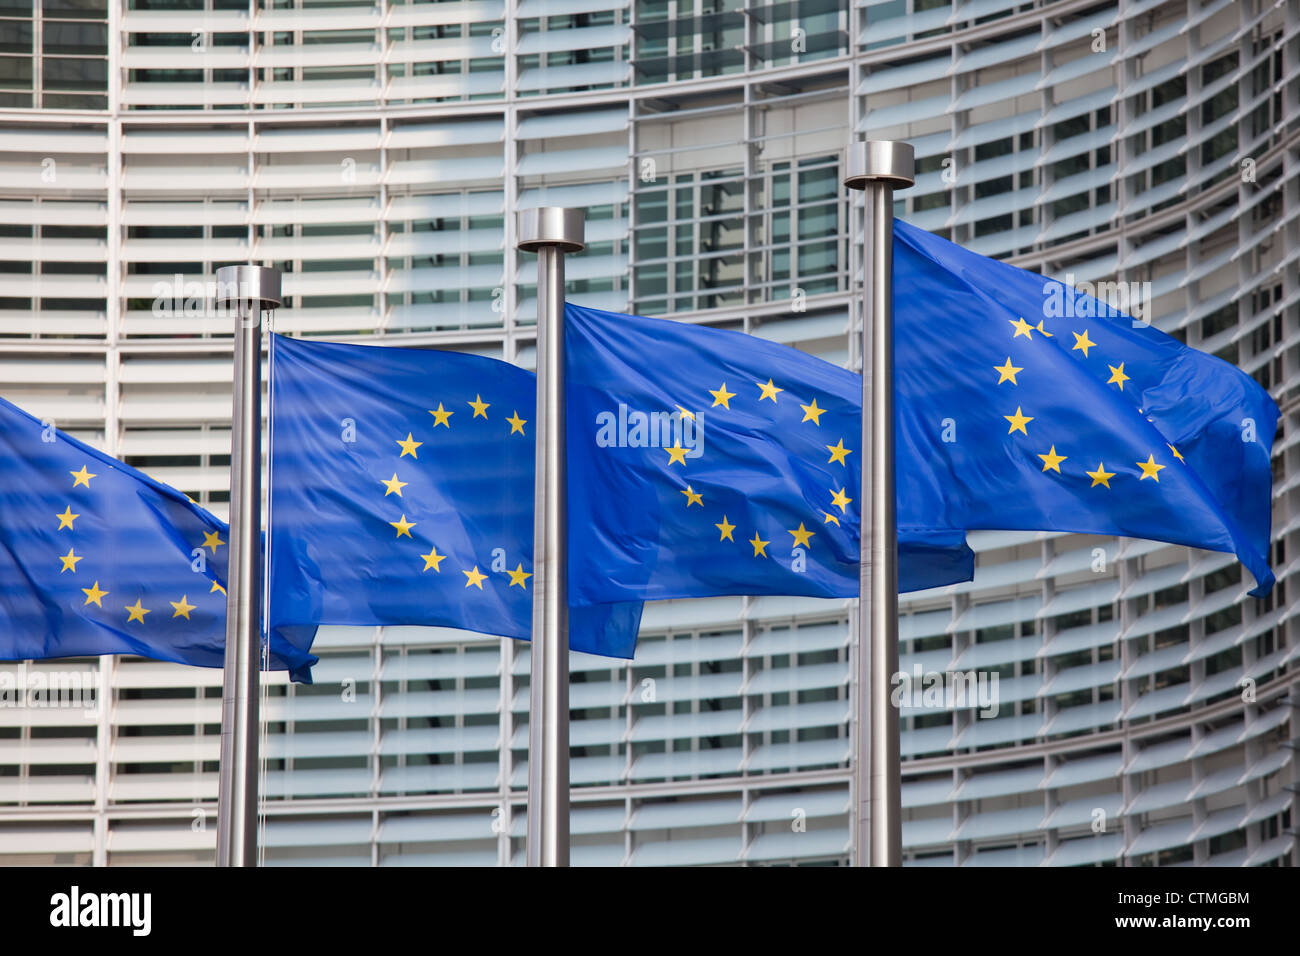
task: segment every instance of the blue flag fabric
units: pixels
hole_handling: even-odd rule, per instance
[[[974,561],[963,539],[969,530],[1046,530],[1140,537],[1235,553],[1256,578],[1258,595],[1274,583],[1267,565],[1270,512],[1270,448],[1279,412],[1267,393],[1241,371],[1051,280],[974,254],[898,221],[894,249],[897,507],[900,591],[970,580]],[[566,306],[571,599],[588,602],[746,593],[850,597],[858,593],[860,377],[789,348],[738,333]]]
[[[567,388],[570,501],[570,593],[574,602],[676,598],[728,594],[782,594],[833,597],[857,596],[859,579],[861,380],[858,375],[791,348],[735,332],[605,312],[566,305]],[[899,589],[914,590],[970,579],[974,560],[959,529],[920,529],[899,537]]]
[[[0,400],[0,457],[4,471],[0,495],[0,659],[13,660],[125,654],[200,666],[221,667],[224,663],[228,526],[179,492],[44,423],[6,401]],[[299,644],[273,633],[269,661],[274,669],[288,669],[295,680],[310,681],[310,633]]]
[[[1235,554],[1256,579],[1255,595],[1266,594],[1275,581],[1268,564],[1271,514],[1271,447],[1280,411],[1265,390],[1237,367],[1187,346],[1096,298],[1039,275],[983,257],[908,224],[895,221],[894,288],[900,534],[927,528],[1045,530],[1139,537]]]
[[[444,626],[523,639],[531,637],[533,570],[533,505],[535,376],[499,360],[454,352],[311,342],[275,336],[272,352],[270,623],[274,628],[319,624]],[[572,610],[569,645],[576,650],[626,659],[633,655],[642,606],[638,602]]]

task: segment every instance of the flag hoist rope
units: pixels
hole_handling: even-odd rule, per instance
[[[274,401],[276,339],[274,333],[273,312],[267,312],[266,331],[268,356],[267,417],[267,462],[266,519],[263,540],[264,552],[262,570],[262,615],[260,663],[263,675],[270,672],[270,580],[272,537],[272,520],[275,406]],[[264,678],[259,681],[259,741],[257,866],[265,866],[267,824],[266,799],[269,764],[269,719],[268,715],[269,689],[268,683]]]

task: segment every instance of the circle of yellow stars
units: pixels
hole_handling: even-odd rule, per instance
[[[823,524],[840,525],[839,517],[846,513],[853,499],[847,495],[847,481],[827,489],[828,507],[820,512]],[[711,407],[732,411],[731,401],[741,395],[741,391],[733,390],[727,381],[722,381],[717,389],[705,389],[712,398]],[[769,378],[766,382],[754,381],[751,386],[757,389],[756,404],[769,401],[776,405],[782,404],[779,397],[786,390]],[[854,450],[845,446],[843,437],[838,437],[835,444],[824,444],[829,456],[826,463],[848,467],[848,457]],[[785,529],[791,536],[791,548],[810,548],[817,532],[806,527],[801,520],[797,528]],[[815,396],[807,404],[797,403],[804,414],[800,422],[822,427],[821,417],[828,410],[819,406]],[[769,558],[768,548],[772,543],[755,531],[752,538],[741,540],[750,547],[753,558]],[[671,471],[675,464],[687,468],[686,456],[689,450],[678,443],[662,449],[668,456],[667,468]],[[719,535],[718,542],[729,541],[740,544],[734,536],[737,527],[724,512],[720,522],[712,522]],[[683,496],[685,509],[705,506],[704,492],[697,491],[689,481],[679,492]],[[696,415],[681,405],[675,405],[682,416],[693,420]],[[741,383],[734,386],[740,390],[749,389],[749,384]]]
[[[79,588],[86,597],[81,607],[93,606],[104,611],[103,601],[111,592],[101,587],[99,579],[94,579],[90,587]],[[86,555],[77,553],[74,545],[70,545],[67,554],[57,555],[60,562],[60,575],[70,572],[75,576],[79,573],[78,564],[86,559]],[[127,615],[125,623],[129,625],[133,622],[144,624],[146,615],[152,613],[153,609],[143,606],[143,596],[138,596],[133,604],[121,606]],[[58,522],[56,532],[76,532],[76,521],[82,517],[81,513],[74,512],[69,502],[63,512],[53,515]],[[83,487],[90,491],[92,479],[100,477],[98,473],[90,472],[88,464],[83,464],[80,469],[68,472],[72,479],[71,492]],[[188,601],[188,594],[183,594],[178,601],[168,601],[173,609],[172,618],[182,618],[187,621],[192,620],[191,614],[198,606]],[[198,547],[208,549],[215,555],[217,548],[225,544],[218,531],[204,532],[204,542]],[[225,592],[225,588],[213,579],[209,593]]]
[[[404,438],[393,439],[399,448],[398,467],[406,457],[419,461],[419,451],[427,442],[436,439],[438,427],[453,430],[453,418],[462,407],[454,400],[450,408],[441,399],[435,408],[427,410],[433,421],[430,434],[423,440],[415,439],[414,430],[409,430]],[[477,392],[472,400],[465,399],[464,404],[470,409],[469,422],[478,418],[491,423],[498,412],[488,413],[493,406]],[[388,478],[381,477],[376,480],[384,488],[383,499],[393,496],[402,500],[404,490],[411,482],[402,480],[395,469]],[[436,574],[442,574],[441,564],[448,556],[439,552],[435,544],[431,543],[429,553],[420,554],[420,573],[432,571]],[[399,519],[386,522],[394,530],[395,540],[404,538],[416,541],[410,532],[419,522],[409,520],[405,512],[399,512]],[[510,414],[502,419],[509,427],[505,437],[515,436],[528,437],[525,427],[529,422],[520,416],[518,409],[512,409]],[[527,582],[534,574],[524,570],[520,562],[513,571],[505,567],[501,572],[509,577],[508,587],[518,587],[526,591],[528,587]],[[484,591],[483,582],[490,578],[475,565],[470,568],[462,568],[461,573],[465,575],[464,587]]]
[[[1035,331],[1047,339],[1055,335],[1046,328],[1043,320],[1031,326],[1022,316],[1014,320],[1007,320],[1013,329],[1012,342],[1021,337],[1033,342]],[[1107,470],[1104,462],[1098,459],[1094,470],[1088,470],[1086,463],[1080,467],[1083,475],[1091,479],[1090,488],[1111,488],[1110,480],[1117,477],[1117,472]],[[1018,433],[1032,439],[1028,426],[1036,418],[1026,414],[1018,403],[1013,414],[1003,415],[1008,424],[1008,436]],[[993,370],[998,373],[997,386],[1008,384],[1014,387],[1019,386],[1018,375],[1026,369],[1015,364],[1009,354],[1001,366],[994,365]],[[1050,444],[1046,453],[1034,453],[1042,462],[1042,472],[1053,472],[1062,476],[1061,464],[1071,456],[1058,453],[1055,444]],[[1137,461],[1132,464],[1140,471],[1138,481],[1150,479],[1159,484],[1159,473],[1167,466],[1156,461],[1154,453],[1150,453],[1146,461]],[[1075,340],[1069,351],[1082,353],[1084,359],[1090,358],[1090,350],[1097,347],[1097,343],[1090,339],[1088,328],[1084,328],[1081,332],[1070,332]],[[1125,371],[1125,364],[1122,360],[1118,365],[1106,364],[1110,374],[1105,384],[1115,386],[1121,393],[1131,378]],[[1173,444],[1165,443],[1175,459],[1185,463],[1183,456]]]

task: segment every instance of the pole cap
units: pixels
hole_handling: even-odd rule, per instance
[[[848,173],[843,184],[850,189],[865,189],[871,182],[881,182],[897,189],[909,188],[915,181],[915,162],[913,145],[899,141],[869,141],[851,143],[848,148]]]
[[[240,302],[258,303],[261,310],[274,310],[282,304],[281,293],[281,274],[280,269],[249,264],[220,267],[216,273],[216,289],[215,300],[218,305],[225,306]]]
[[[574,253],[582,251],[585,247],[585,210],[577,208],[551,207],[541,207],[522,211],[518,214],[517,249],[527,252],[535,252],[544,247],[557,247],[561,252]]]

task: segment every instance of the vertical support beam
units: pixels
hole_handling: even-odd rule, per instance
[[[1140,777],[1135,777],[1130,769],[1138,749],[1131,732],[1127,716],[1140,695],[1139,689],[1134,679],[1124,679],[1139,654],[1138,649],[1127,636],[1138,614],[1127,592],[1139,574],[1134,560],[1125,556],[1123,539],[1116,539],[1114,561],[1117,566],[1119,594],[1119,610],[1118,654],[1120,662],[1120,716],[1124,723],[1125,731],[1121,744],[1121,804],[1119,825],[1122,843],[1116,866],[1125,867],[1132,865],[1127,851],[1137,838],[1139,831],[1138,821],[1128,812],[1140,790]]]
[[[108,140],[106,166],[108,172],[105,197],[107,214],[106,239],[107,243],[105,316],[106,320],[106,365],[104,451],[121,458],[121,360],[119,343],[124,312],[122,292],[123,282],[122,250],[125,238],[123,231],[123,179],[121,103],[122,99],[122,4],[110,3],[108,7],[107,71],[109,117],[106,127]],[[111,773],[112,709],[115,705],[112,676],[116,669],[116,655],[100,655],[98,664],[99,686],[96,756],[96,812],[93,866],[107,866],[108,800]],[[37,7],[33,19],[36,49],[40,51],[43,8]],[[34,88],[38,97],[42,88],[39,78]],[[38,299],[32,304],[39,309]]]
[[[501,741],[499,768],[500,815],[496,822],[498,828],[498,861],[501,866],[511,866],[513,859],[513,819],[516,811],[513,788],[515,760],[512,744],[516,727],[513,705],[516,682],[512,665],[521,653],[514,639],[502,637],[498,728]],[[500,294],[503,336],[503,359],[513,364],[519,361],[520,342],[517,319],[518,257],[504,251],[515,248],[518,229],[517,217],[507,216],[503,220],[504,241]],[[505,209],[517,209],[519,200],[519,165],[518,112],[508,101],[504,107],[505,135],[503,142],[503,200]],[[506,81],[507,96],[511,97],[516,84],[517,59],[512,52],[517,49],[518,31],[515,0],[508,0],[505,7]]]
[[[892,275],[893,191],[914,185],[914,152],[910,143],[871,141],[849,145],[846,187],[865,191],[866,225],[864,232],[864,308],[862,328],[863,384],[862,450],[865,457],[870,448],[870,474],[863,463],[860,550],[860,609],[857,619],[857,736],[854,769],[854,832],[856,865],[901,866],[901,788],[899,712],[891,702],[892,679],[898,668],[897,538],[895,507]],[[870,480],[870,507],[865,505]]]
[[[102,867],[108,865],[107,844],[109,837],[109,799],[111,767],[112,707],[114,703],[113,678],[117,659],[116,655],[101,655],[98,659],[97,682],[95,809],[91,866]]]
[[[216,304],[235,316],[230,529],[218,816],[217,866],[256,866],[257,833],[258,696],[262,611],[261,526],[261,348],[263,313],[277,309],[281,300],[281,275],[278,269],[249,265],[218,268]]]
[[[537,321],[537,376],[533,623],[531,648],[527,862],[531,866],[569,866],[569,789],[567,544],[564,371],[564,254],[585,248],[585,212],[579,209],[544,207],[519,213],[517,249],[538,253]]]

